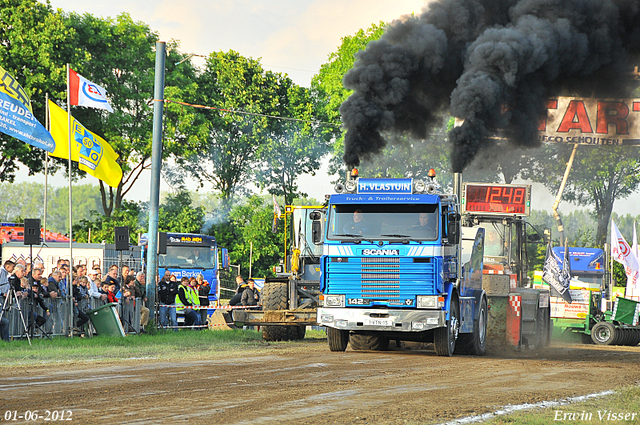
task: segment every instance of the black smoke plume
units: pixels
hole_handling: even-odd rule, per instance
[[[341,106],[340,111],[346,128],[344,161],[348,165],[358,165],[360,161],[380,152],[386,145],[384,134],[388,132],[405,133],[422,140],[445,112],[465,120],[462,126],[454,128],[448,135],[452,145],[452,171],[462,171],[482,148],[492,144],[491,136],[499,130],[508,130],[512,144],[519,147],[537,147],[536,128],[546,100],[551,95],[575,95],[588,97],[599,93],[609,97],[630,97],[628,73],[637,65],[640,48],[640,0],[441,0],[427,5],[420,16],[408,16],[391,23],[382,37],[357,55],[355,65],[344,77],[344,86],[355,91]]]

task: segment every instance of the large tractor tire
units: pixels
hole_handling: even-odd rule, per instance
[[[294,337],[291,339],[298,340],[302,340],[305,338],[306,332],[306,325],[296,325],[292,326],[292,332]]]
[[[272,281],[270,282],[265,282],[261,295],[263,310],[285,310],[289,308],[289,295],[287,282]],[[285,341],[298,339],[299,331],[292,326],[267,325],[262,327],[262,333],[264,341]]]
[[[446,327],[438,328],[434,330],[434,343],[436,354],[440,356],[452,356],[455,350],[456,340],[458,336],[459,324],[459,303],[457,297],[451,299],[450,310],[450,317],[446,324]]]
[[[594,325],[591,332],[591,336],[593,341],[596,345],[614,345],[616,340],[618,339],[616,329],[612,323],[608,322],[599,322]]]
[[[474,324],[473,334],[460,334],[460,335],[456,344],[456,353],[476,355],[480,356],[486,353],[487,318],[488,316],[486,298],[482,298],[478,313],[478,317]]]
[[[372,350],[379,351],[384,351],[388,350],[389,344],[389,339],[380,336],[368,335],[363,335],[355,334],[351,335],[349,341],[352,349],[356,351]]]
[[[344,352],[346,349],[349,342],[349,331],[326,327],[327,340],[329,345],[330,351],[337,352]]]

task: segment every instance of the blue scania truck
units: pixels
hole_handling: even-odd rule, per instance
[[[322,293],[322,305],[317,312],[317,323],[326,327],[330,351],[344,351],[349,343],[354,350],[386,350],[390,340],[433,342],[437,355],[451,356],[455,353],[485,355],[487,330],[487,296],[482,287],[483,254],[485,230],[481,227],[462,233],[460,203],[457,194],[442,194],[435,180],[435,172],[429,170],[429,180],[407,179],[375,179],[359,178],[355,169],[345,183],[336,185],[336,194],[331,195],[328,202],[321,268],[320,289]],[[461,174],[455,177],[454,186],[461,190]]]

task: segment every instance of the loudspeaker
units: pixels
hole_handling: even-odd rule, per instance
[[[165,232],[159,232],[158,237],[158,255],[165,255],[167,252],[167,233]]]
[[[40,227],[41,219],[24,219],[24,245],[39,245],[41,242],[41,225]]]
[[[129,251],[129,226],[120,226],[118,227],[114,227],[115,235],[115,249],[118,251]]]

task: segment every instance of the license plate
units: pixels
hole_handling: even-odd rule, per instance
[[[392,319],[386,318],[369,318],[364,320],[364,325],[373,326],[379,326],[392,327],[393,323]]]

